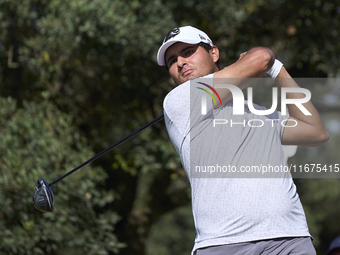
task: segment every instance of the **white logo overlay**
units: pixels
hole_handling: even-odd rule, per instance
[[[286,87],[275,86],[277,82],[269,78],[251,79],[244,82],[237,79],[215,79],[211,76],[190,80],[190,119],[181,119],[190,132],[190,140],[184,140],[190,143],[190,161],[188,165],[191,178],[327,178],[340,178],[339,162],[334,162],[326,165],[319,162],[306,162],[302,160],[296,165],[287,165],[282,145],[282,137],[284,132],[293,131],[294,127],[299,128],[300,123],[298,118],[293,118],[295,113],[302,117],[310,118],[316,113],[307,106],[314,95],[316,109],[321,107],[325,108],[339,106],[338,94],[340,79],[321,79],[307,78],[293,79],[298,86],[290,87],[291,81],[282,81]],[[188,97],[184,88],[179,95],[184,99]],[[334,128],[340,127],[338,118]],[[183,148],[188,148],[187,144],[183,141]],[[250,85],[246,88],[243,84]]]
[[[295,104],[301,111],[304,115],[312,115],[302,104],[308,102],[311,98],[311,93],[308,89],[302,88],[291,88],[281,88],[281,103],[282,115],[287,115],[287,110],[286,106],[289,104]],[[245,111],[244,103],[245,99],[244,95],[241,89],[234,85],[226,84],[216,84],[213,88],[220,89],[227,89],[231,92],[233,99],[233,115],[244,115]],[[272,88],[272,105],[270,109],[262,110],[255,109],[253,102],[253,88],[248,86],[247,90],[248,96],[247,98],[249,111],[256,115],[269,115],[273,113],[277,109],[278,101],[278,88]],[[207,112],[208,93],[202,93],[201,104],[201,114],[206,116]],[[287,93],[302,93],[306,97],[302,98],[291,99],[287,98]]]

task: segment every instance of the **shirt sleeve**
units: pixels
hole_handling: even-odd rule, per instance
[[[212,86],[213,79],[213,74],[210,74],[204,77],[188,81],[178,86],[171,91],[169,93],[165,98],[163,104],[165,119],[165,121],[170,138],[178,152],[180,151],[180,147],[182,142],[189,133],[194,130],[194,134],[200,129],[204,120],[212,118],[213,110],[212,98],[204,91],[196,87],[207,87],[199,83],[209,84]],[[206,102],[207,114],[202,115],[202,95],[207,98]]]
[[[287,115],[281,115],[283,114],[279,111],[277,111],[275,110],[274,112],[270,114],[265,116],[272,124],[271,125],[276,128],[277,131],[281,138],[282,140],[283,131],[286,125],[290,126],[289,125],[287,122],[289,118],[289,114],[287,112]],[[267,110],[267,108],[256,104],[254,104],[254,108],[258,110]]]

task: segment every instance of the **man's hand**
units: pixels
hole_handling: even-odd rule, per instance
[[[255,80],[249,78],[259,78],[263,76],[272,66],[275,60],[275,56],[272,50],[264,47],[257,47],[251,49],[247,52],[241,53],[239,59],[234,63],[215,73],[214,78],[218,78],[217,82],[221,84],[225,83],[228,84],[232,84],[238,87],[242,90],[251,84]],[[227,102],[232,99],[232,93],[227,89],[216,89],[217,93],[219,94],[223,104]],[[215,108],[221,107],[219,103]]]
[[[242,53],[241,53],[239,58],[236,62],[240,61],[247,53],[247,51]]]

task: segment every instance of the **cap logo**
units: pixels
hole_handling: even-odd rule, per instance
[[[200,39],[205,40],[207,39],[203,36],[199,34]]]
[[[167,41],[176,36],[180,33],[180,29],[179,28],[175,28],[170,31],[168,33],[165,38],[163,43],[167,42]]]

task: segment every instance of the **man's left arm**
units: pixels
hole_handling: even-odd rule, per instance
[[[324,126],[316,109],[310,100],[302,105],[312,114],[310,115],[305,115],[296,105],[292,104],[287,105],[290,116],[290,119],[295,120],[297,124],[295,127],[291,127],[290,128],[288,124],[284,129],[282,137],[282,144],[287,145],[291,144],[305,146],[320,146],[325,143],[329,139],[329,135]],[[289,74],[283,66],[276,78],[276,85],[280,88],[299,88],[299,87],[292,77]],[[287,93],[286,98],[289,99],[295,99],[304,98],[304,95],[301,93]]]

